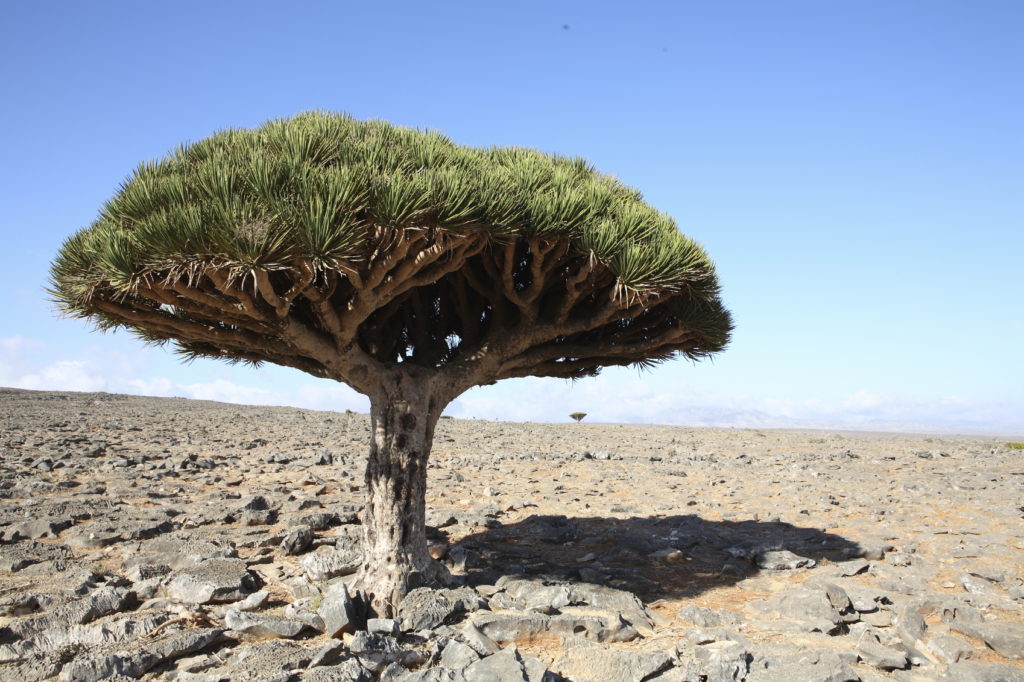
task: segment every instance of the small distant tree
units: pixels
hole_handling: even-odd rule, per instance
[[[587,416],[587,413],[581,412],[576,412],[569,414],[570,418],[574,419],[578,424],[581,420]]]
[[[52,267],[51,293],[65,313],[91,319],[102,329],[124,328],[153,344],[171,342],[183,358],[209,357],[253,364],[269,362],[344,382],[370,398],[372,434],[367,465],[363,534],[364,563],[355,583],[367,592],[377,613],[389,616],[411,586],[443,583],[447,573],[427,553],[424,522],[427,463],[436,423],[444,407],[468,388],[512,377],[547,376],[574,379],[595,375],[607,365],[650,365],[679,355],[698,360],[724,348],[732,325],[720,301],[714,266],[701,248],[678,231],[671,218],[645,204],[638,193],[581,161],[519,148],[478,149],[456,145],[442,135],[326,113],[308,113],[250,130],[227,130],[140,165],[102,209],[95,223],[66,240]]]

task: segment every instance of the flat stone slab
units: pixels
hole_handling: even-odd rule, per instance
[[[660,672],[667,670],[672,666],[672,658],[667,654],[659,652],[651,653],[618,650],[595,646],[578,646],[566,650],[552,665],[553,671],[575,682],[608,682],[612,680],[619,682],[641,682]]]
[[[467,621],[467,625],[496,642],[505,643],[528,640],[538,636],[548,634],[566,638],[583,638],[597,642],[622,642],[635,640],[639,635],[636,629],[619,619],[612,620],[599,616],[550,615],[508,611],[498,612],[482,611],[475,614]]]
[[[0,553],[0,571],[16,572],[39,562],[63,559],[71,559],[74,555],[68,546],[42,543],[34,541],[30,541],[9,545],[5,545]]]
[[[217,558],[203,561],[195,566],[182,570],[171,580],[166,589],[168,596],[187,603],[202,604],[238,601],[255,591],[258,586],[256,578],[248,569],[244,561],[239,559]]]
[[[291,638],[296,637],[309,626],[296,620],[278,616],[233,610],[228,610],[225,615],[224,622],[227,627],[236,632],[256,639]]]
[[[991,622],[973,623],[965,622],[956,618],[950,625],[952,629],[985,642],[991,648],[1007,658],[1018,659],[1024,658],[1024,624],[1020,623]]]

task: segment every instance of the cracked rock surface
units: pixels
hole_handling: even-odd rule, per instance
[[[358,681],[735,681],[1023,680],[1024,663],[1024,456],[996,439],[837,432],[736,430],[590,424],[524,424],[444,419],[437,426],[427,493],[430,550],[460,583],[443,590],[415,590],[394,619],[371,619],[347,583],[361,562],[359,525],[369,421],[366,415],[114,395],[0,390],[0,680]]]

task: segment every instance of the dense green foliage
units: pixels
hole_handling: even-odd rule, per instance
[[[103,209],[94,224],[67,240],[53,268],[54,294],[67,310],[74,312],[88,300],[95,286],[129,288],[140,274],[216,264],[268,270],[287,267],[296,256],[308,257],[321,269],[368,257],[368,235],[371,228],[434,227],[453,232],[486,231],[496,242],[517,236],[570,237],[575,248],[609,266],[625,289],[687,290],[696,299],[713,300],[718,292],[712,263],[702,249],[679,231],[671,218],[646,204],[638,192],[597,171],[581,159],[556,156],[521,148],[478,149],[457,145],[439,133],[396,127],[381,121],[358,121],[348,116],[315,112],[270,122],[255,130],[226,130],[194,144],[181,146],[160,161],[142,163]]]
[[[372,361],[435,368],[460,360],[501,357],[476,366],[475,380],[486,382],[516,376],[590,377],[611,364],[648,366],[681,354],[695,360],[722,350],[728,341],[733,324],[721,301],[713,264],[701,247],[680,232],[671,218],[645,203],[639,193],[580,160],[519,148],[472,148],[454,144],[441,134],[314,111],[247,130],[227,130],[139,166],[101,210],[98,220],[66,241],[51,269],[51,294],[65,314],[93,319],[100,328],[124,327],[151,343],[173,342],[186,359],[202,356],[245,362],[269,361],[351,383],[355,364]]]

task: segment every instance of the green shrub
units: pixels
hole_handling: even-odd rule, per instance
[[[1024,442],[1014,442],[1006,442],[1004,445],[1006,448],[1014,450],[1024,450]]]

